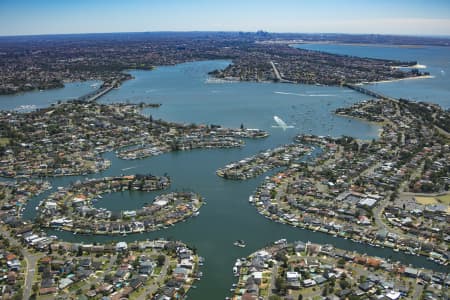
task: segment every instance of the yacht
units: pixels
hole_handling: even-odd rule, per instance
[[[245,241],[241,240],[237,240],[232,244],[238,247],[244,248],[245,247],[246,247]]]

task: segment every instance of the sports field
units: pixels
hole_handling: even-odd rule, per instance
[[[437,204],[438,202],[436,198],[434,197],[428,197],[416,196],[415,199],[418,204],[425,205]]]

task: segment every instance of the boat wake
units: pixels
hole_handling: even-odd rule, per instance
[[[235,83],[239,82],[238,80],[230,79],[226,79],[212,78],[210,77],[205,80],[205,84],[220,84]]]
[[[273,125],[272,128],[279,128],[283,129],[283,131],[290,128],[295,128],[295,127],[291,125],[287,125],[280,117],[276,116],[272,117],[277,124],[278,125]]]
[[[133,167],[129,167],[121,169],[123,171],[124,171],[136,168],[136,166],[131,166]]]
[[[21,112],[25,112],[29,111],[34,110],[38,107],[37,106],[33,104],[28,104],[26,105],[21,105],[15,108],[15,110]]]

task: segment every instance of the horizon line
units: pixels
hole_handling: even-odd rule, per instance
[[[73,32],[69,33],[49,33],[27,34],[21,34],[1,35],[0,33],[0,38],[17,37],[30,37],[49,36],[86,35],[109,34],[122,34],[153,33],[256,33],[260,31],[271,34],[294,34],[317,35],[347,35],[360,36],[371,35],[384,36],[407,37],[416,37],[439,38],[449,38],[450,40],[450,35],[446,35],[418,34],[405,34],[383,33],[360,33],[338,32],[303,32],[281,31],[266,31],[261,29],[256,31],[225,30],[168,30],[146,31],[122,31],[100,32],[83,32],[77,33]]]

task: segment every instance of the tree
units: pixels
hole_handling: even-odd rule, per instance
[[[339,282],[339,285],[343,290],[348,288],[350,287],[350,283],[346,280],[345,279],[341,279]]]
[[[275,281],[275,287],[278,292],[284,291],[286,288],[286,282],[284,278],[279,276],[278,276]]]
[[[366,281],[367,277],[363,275],[361,275],[359,279],[360,284],[361,283],[364,283]]]
[[[165,262],[166,259],[165,256],[161,254],[161,256],[160,254],[157,258],[157,262],[158,266],[163,266]]]
[[[323,289],[322,293],[322,297],[323,295],[324,297],[328,295],[329,295],[329,294],[331,290],[330,286],[327,284],[326,284]]]
[[[137,259],[133,261],[132,265],[134,270],[137,270],[139,268],[140,264],[139,260]]]
[[[181,287],[178,291],[179,295],[183,295],[182,296],[186,294],[186,292],[184,288],[185,287]]]
[[[344,267],[346,263],[346,262],[344,258],[340,258],[337,262],[337,266],[340,268],[344,268]]]
[[[113,280],[113,275],[109,273],[104,276],[104,281],[108,283],[111,283]]]
[[[11,299],[14,300],[21,300],[22,298],[23,293],[23,289],[21,289],[17,290],[17,291]]]

